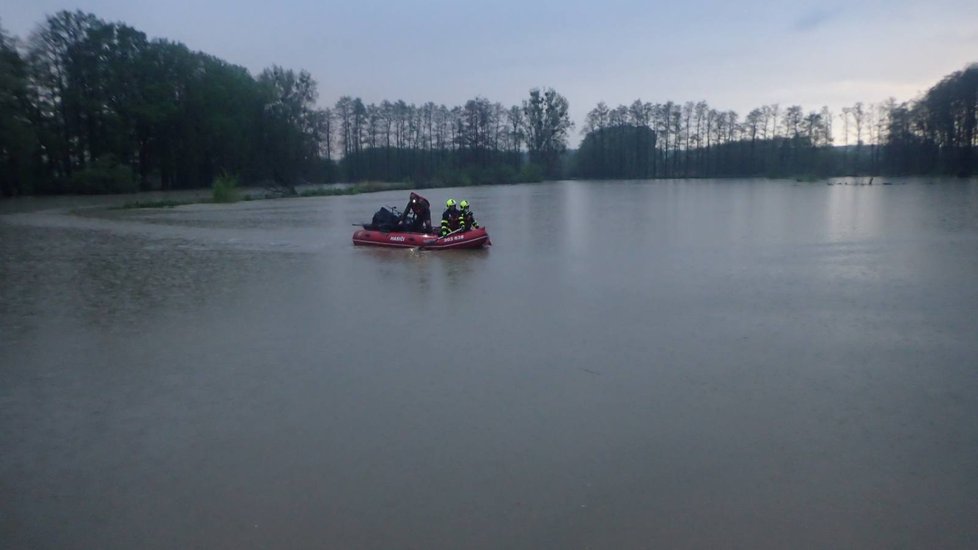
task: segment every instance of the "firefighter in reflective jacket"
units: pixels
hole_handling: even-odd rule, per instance
[[[464,231],[468,231],[473,228],[479,228],[480,226],[476,221],[472,212],[469,208],[469,204],[467,200],[462,200],[459,204],[461,211],[462,226]]]
[[[446,210],[443,212],[441,224],[441,236],[443,237],[450,233],[455,231],[461,227],[461,213],[457,208],[455,199],[448,199],[446,202]]]

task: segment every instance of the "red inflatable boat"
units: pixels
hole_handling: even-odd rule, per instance
[[[354,245],[412,248],[416,247],[434,250],[459,249],[469,249],[480,248],[491,244],[486,228],[478,228],[467,231],[452,233],[444,237],[431,234],[390,231],[392,232],[384,232],[379,230],[367,229],[357,230],[353,235],[353,241]]]

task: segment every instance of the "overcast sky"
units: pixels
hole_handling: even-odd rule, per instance
[[[714,108],[735,110],[743,117],[752,108],[768,103],[799,104],[809,111],[827,104],[834,112],[857,101],[876,102],[892,96],[901,101],[916,97],[945,75],[978,60],[978,0],[884,1],[773,1],[767,0],[658,2],[630,0],[550,1],[516,0],[463,2],[446,0],[168,0],[0,0],[0,26],[24,40],[45,16],[63,9],[82,9],[108,21],[121,21],[155,37],[171,39],[257,72],[273,64],[309,71],[319,84],[321,106],[330,106],[342,95],[358,96],[368,103],[387,99],[460,105],[477,95],[508,105],[518,104],[532,87],[550,86],[568,98],[578,131],[587,111],[603,100],[612,107],[639,98],[651,102],[705,100]]]

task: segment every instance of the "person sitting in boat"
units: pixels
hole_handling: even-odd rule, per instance
[[[431,222],[430,205],[429,201],[416,193],[411,192],[409,202],[399,220],[399,225],[402,230],[421,233],[430,233],[432,230]]]
[[[457,208],[455,199],[448,199],[446,202],[446,210],[443,212],[441,224],[441,236],[443,237],[457,230],[461,227],[461,213]]]
[[[473,228],[478,228],[480,227],[474,217],[474,215],[469,208],[470,206],[467,200],[463,200],[458,203],[461,210],[461,225],[464,229],[464,231],[468,231]]]

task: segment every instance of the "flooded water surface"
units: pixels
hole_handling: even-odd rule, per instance
[[[803,184],[784,181],[569,182],[422,192],[435,204],[465,197],[494,242],[484,251],[384,250],[351,246],[352,231],[381,205],[404,206],[406,192],[132,210],[5,207],[0,219],[0,546],[11,548],[794,548],[976,547],[978,539],[978,182],[901,180],[890,186]]]

